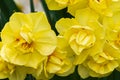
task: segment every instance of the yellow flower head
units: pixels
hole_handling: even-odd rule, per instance
[[[54,50],[56,47],[56,37],[55,33],[51,30],[50,26],[44,14],[45,13],[40,12],[36,13],[25,14],[21,13],[17,12],[19,13],[14,13],[10,18],[10,20],[4,27],[1,33],[1,36],[3,44],[4,44],[1,51],[1,55],[3,59],[7,61],[18,65],[22,65],[30,67],[37,68],[38,64],[44,60],[46,55],[47,56],[50,55]]]
[[[91,12],[92,13],[88,13],[89,11],[89,9],[84,10],[80,11],[79,11],[77,15],[76,14],[75,19],[73,18],[74,19],[63,18],[59,20],[56,24],[56,27],[58,31],[60,34],[60,35],[64,36],[64,37],[68,42],[70,46],[77,56],[78,54],[80,58],[76,58],[81,60],[78,61],[83,61],[80,59],[85,59],[85,56],[88,56],[86,55],[94,52],[90,52],[86,51],[87,50],[91,49],[89,50],[91,50],[96,47],[98,48],[97,44],[101,44],[98,42],[101,42],[104,37],[104,30],[102,26],[97,22],[97,15]],[[86,54],[84,54],[81,52],[83,52]],[[85,51],[87,52],[85,53]]]
[[[72,54],[73,54],[69,47],[68,46],[67,41],[66,43],[66,39],[65,41],[62,36],[58,36],[58,43],[57,47],[53,53],[47,57],[47,58],[44,62],[43,68],[44,66],[43,72],[39,75],[39,79],[44,78],[50,78],[55,74],[59,75],[60,76],[66,76],[70,74],[74,71],[74,65],[73,67],[72,62],[74,58]],[[40,76],[43,75],[44,75],[44,77]]]
[[[103,49],[104,50],[100,50],[102,51],[98,53],[94,56],[88,58],[83,64],[83,66],[81,66],[80,64],[79,69],[78,71],[80,75],[84,78],[89,76],[96,77],[101,77],[109,75],[111,72],[119,66],[119,62],[118,61],[120,58],[120,51],[116,49],[115,49],[112,47],[107,43],[105,43]],[[80,69],[83,69],[81,68],[86,69],[84,71]],[[86,71],[87,73],[88,74],[85,73]]]
[[[71,26],[73,27],[69,30],[71,31],[66,32],[69,34],[65,34],[67,35],[65,36],[70,35],[70,39],[69,37],[69,43],[71,47],[75,52],[75,53],[79,55],[79,53],[81,53],[83,49],[85,49],[89,48],[93,46],[96,40],[96,38],[93,31],[88,28],[85,26],[81,27],[83,26],[76,25],[75,26]],[[69,35],[71,34],[68,33],[71,33],[73,32],[73,34]],[[76,50],[77,49],[79,50]]]

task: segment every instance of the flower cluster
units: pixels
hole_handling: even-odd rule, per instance
[[[115,69],[119,71],[120,71],[120,5],[120,0],[46,0],[47,5],[50,10],[60,10],[64,8],[67,8],[68,13],[69,13],[74,17],[72,18],[62,18],[56,22],[55,26],[59,34],[57,36],[55,33],[51,28],[51,27],[44,13],[42,12],[37,12],[26,14],[20,12],[16,12],[10,17],[9,22],[7,22],[1,32],[0,53],[0,79],[7,78],[11,80],[24,80],[26,75],[28,74],[32,74],[37,80],[47,80],[53,77],[55,74],[61,76],[68,76],[68,75],[73,73],[75,69],[76,65],[77,66],[78,73],[82,78],[86,78],[90,76],[93,77],[103,77],[107,76],[112,73]]]
[[[112,73],[112,71],[116,69],[116,70],[120,71],[120,26],[120,0],[46,0],[48,7],[51,10],[60,10],[64,8],[67,8],[67,12],[71,14],[74,17],[72,18],[62,18],[59,20],[57,22],[55,26],[60,36],[64,36],[63,37],[67,42],[67,43],[73,51],[74,56],[73,65],[78,65],[78,69],[77,69],[79,74],[82,78],[86,78],[90,76],[93,77],[103,77],[107,76]]]
[[[42,12],[32,13],[26,14],[18,12],[15,12],[10,18],[9,22],[6,23],[1,33],[1,37],[2,41],[1,43],[0,62],[0,78],[8,78],[11,80],[16,80],[16,78],[17,76],[14,75],[18,75],[20,77],[19,80],[24,80],[26,74],[31,74],[38,79],[47,79],[51,76],[55,74],[64,75],[68,75],[74,71],[71,61],[72,61],[72,54],[71,56],[67,54],[69,49],[69,48],[62,36],[57,36],[51,28],[44,13]],[[19,75],[20,73],[21,71],[21,75]],[[43,76],[44,74],[45,78]],[[73,69],[72,71],[70,70]]]

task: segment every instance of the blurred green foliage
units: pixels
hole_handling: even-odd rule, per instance
[[[13,0],[0,0],[0,31],[2,29],[5,24],[9,19],[10,16],[15,12],[17,12],[21,10],[19,9],[18,8],[14,2]]]

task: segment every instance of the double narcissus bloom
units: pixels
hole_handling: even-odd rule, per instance
[[[55,34],[54,31],[52,31],[50,26],[45,15],[42,12],[34,13],[25,14],[17,12],[11,16],[9,21],[4,27],[1,33],[1,37],[3,45],[2,49],[1,50],[1,57],[6,61],[17,65],[21,65],[29,67],[37,68],[38,66],[46,57],[47,56],[51,55],[51,54],[54,50],[56,47],[56,43],[57,39]]]
[[[48,79],[52,77],[53,77],[54,74],[61,76],[66,76],[74,72],[74,67],[76,66],[73,66],[73,60],[74,58],[73,53],[66,41],[62,36],[58,36],[57,39],[58,43],[56,48],[52,54],[48,56],[46,60],[44,60],[43,65],[43,70],[41,74],[39,75],[36,74],[36,79]]]
[[[36,13],[25,14],[17,12],[10,17],[10,18],[9,22],[5,24],[5,26],[2,31],[1,33],[1,37],[3,45],[0,53],[2,59],[15,65],[16,66],[14,72],[13,70],[13,74],[10,75],[9,79],[11,79],[11,80],[16,78],[15,74],[18,75],[20,75],[19,74],[20,69],[22,74],[20,79],[24,79],[26,75],[27,74],[31,74],[37,78],[35,79],[44,79],[44,78],[48,79],[54,75],[55,74],[62,76],[66,76],[70,74],[74,71],[73,60],[74,58],[73,53],[68,44],[61,36],[56,37],[55,33],[51,30],[50,26],[44,14],[45,13],[40,12]],[[29,71],[29,72],[27,71],[28,69]]]
[[[83,78],[86,78],[90,76],[95,77],[103,77],[107,76],[113,72],[113,70],[117,69],[119,66],[120,52],[119,50],[114,48],[109,44],[105,42],[105,43],[102,50],[99,52],[94,56],[90,57],[82,64],[78,65],[78,71],[79,75]]]
[[[72,49],[75,53],[77,57],[75,60],[75,64],[80,64],[86,59],[88,55],[94,55],[95,52],[100,50],[102,45],[103,45],[104,40],[104,36],[105,34],[103,26],[99,24],[98,20],[97,22],[98,17],[96,13],[92,12],[87,8],[85,9],[87,10],[81,10],[76,14],[75,18],[70,19],[68,18],[63,18],[59,20],[56,24],[56,27],[59,33],[59,35],[61,35],[65,38]]]

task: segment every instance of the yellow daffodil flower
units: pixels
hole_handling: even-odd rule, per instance
[[[67,42],[63,37],[64,36],[58,36],[58,42],[56,50],[48,57],[46,65],[46,71],[49,73],[54,73],[60,76],[66,76],[70,74],[74,71],[74,67],[72,63],[74,58],[73,53],[74,53],[69,46]]]
[[[57,47],[53,53],[47,57],[47,58],[44,62],[43,68],[44,66],[44,68],[41,74],[35,78],[42,79],[40,78],[44,79],[42,78],[47,79],[48,79],[52,77],[53,77],[54,74],[56,74],[60,76],[66,76],[74,72],[74,67],[72,63],[72,62],[74,58],[72,54],[73,54],[69,47],[68,46],[67,41],[66,43],[66,39],[65,41],[62,36],[58,36],[58,42]]]
[[[78,70],[79,74],[84,78],[87,78],[88,76],[97,77],[103,77],[108,75],[115,69],[119,66],[119,62],[118,61],[120,58],[120,52],[119,50],[112,47],[107,43],[105,43],[102,51],[98,53],[94,56],[90,57],[81,65],[79,65]]]
[[[78,57],[75,60],[75,64],[79,64],[83,62],[85,60],[88,55],[89,54],[93,54],[100,50],[102,45],[104,44],[102,44],[104,41],[104,33],[105,35],[104,29],[97,21],[97,16],[94,12],[90,12],[90,10],[88,9],[80,11],[79,11],[77,15],[76,13],[75,19],[73,18],[71,19],[67,18],[63,18],[59,20],[56,24],[56,27],[60,35],[64,36],[64,37],[68,42],[70,46],[75,53]],[[99,44],[99,48],[98,46]]]
[[[17,12],[11,16],[9,21],[4,27],[1,33],[1,38],[4,45],[3,46],[1,50],[1,56],[5,61],[18,65],[23,65],[29,67],[37,68],[39,63],[41,63],[46,57],[47,56],[51,55],[51,54],[54,50],[56,47],[56,41],[57,41],[55,33],[52,31],[46,17],[42,12],[33,13],[25,14]]]

